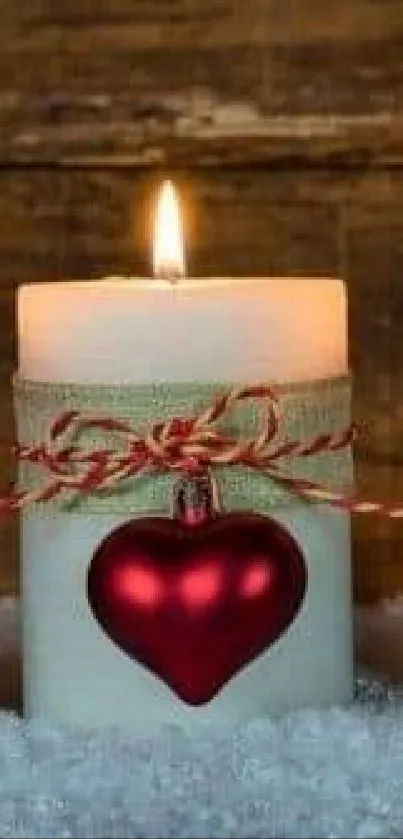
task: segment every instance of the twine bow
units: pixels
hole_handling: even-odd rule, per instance
[[[143,436],[128,422],[106,416],[92,416],[76,411],[63,412],[50,426],[49,439],[40,445],[30,446],[19,443],[14,447],[18,460],[42,466],[50,476],[47,482],[35,489],[14,491],[0,500],[0,511],[15,511],[35,502],[47,502],[66,490],[81,494],[95,492],[112,486],[125,479],[151,472],[210,473],[214,493],[217,500],[217,487],[212,471],[214,467],[235,465],[256,470],[282,485],[291,492],[309,501],[321,502],[353,512],[383,513],[391,517],[403,517],[403,507],[392,507],[378,502],[357,500],[327,489],[309,480],[291,476],[280,471],[281,460],[286,457],[308,457],[325,451],[334,452],[351,444],[356,437],[357,427],[354,423],[338,433],[319,435],[310,440],[304,441],[280,437],[282,415],[278,396],[272,388],[260,385],[230,390],[216,398],[210,406],[195,416],[158,421]],[[252,399],[265,404],[261,425],[256,436],[243,439],[217,428],[217,422],[239,403]],[[124,445],[120,451],[105,448],[83,449],[77,443],[80,433],[90,429],[121,434]]]

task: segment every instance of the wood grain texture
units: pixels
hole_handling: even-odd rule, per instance
[[[316,0],[271,0],[204,0],[115,0],[114,4],[79,0],[20,0],[14,5],[8,0],[1,0],[2,26],[0,38],[0,161],[53,161],[63,166],[80,162],[121,165],[230,165],[268,162],[354,164],[398,164],[402,163],[403,38],[403,8],[397,0],[341,0],[333,5]]]

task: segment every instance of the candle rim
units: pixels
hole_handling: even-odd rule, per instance
[[[84,381],[73,379],[39,379],[35,377],[24,375],[17,366],[12,375],[13,382],[16,387],[27,388],[45,388],[58,390],[63,389],[67,391],[87,391],[95,394],[106,390],[118,393],[121,389],[146,392],[155,385],[162,388],[166,387],[193,388],[195,384],[215,388],[219,391],[228,386],[242,388],[251,382],[243,378],[232,378],[230,382],[222,379],[215,378],[195,380],[190,378],[174,380],[166,378],[151,381],[145,380],[134,381],[123,379],[118,381],[106,382],[95,380]],[[348,365],[344,371],[332,373],[321,377],[315,376],[299,378],[281,379],[277,380],[274,376],[267,379],[267,383],[273,384],[279,394],[305,390],[323,390],[327,388],[344,384],[351,384],[353,379],[353,372]]]
[[[132,275],[114,275],[82,279],[42,280],[24,282],[19,285],[18,289],[50,289],[54,291],[68,288],[85,289],[91,292],[100,288],[104,289],[115,288],[131,290],[136,289],[140,290],[165,290],[172,287],[177,293],[182,288],[207,289],[211,283],[216,287],[238,289],[245,288],[253,284],[266,285],[276,282],[278,287],[284,282],[295,290],[303,286],[321,284],[321,289],[325,288],[323,283],[334,286],[339,285],[346,286],[346,279],[341,276],[324,274],[313,276],[290,274],[291,275],[233,276],[221,276],[207,275],[181,278],[176,284],[172,285],[169,281],[158,278]]]

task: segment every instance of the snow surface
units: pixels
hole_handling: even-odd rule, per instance
[[[302,711],[278,721],[257,720],[235,728],[205,727],[195,735],[179,728],[165,727],[151,738],[131,739],[116,730],[78,733],[37,722],[26,723],[12,714],[0,713],[0,833],[1,837],[194,837],[403,837],[403,698],[377,682],[359,682],[355,704],[350,710]]]

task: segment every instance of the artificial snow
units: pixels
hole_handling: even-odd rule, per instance
[[[220,837],[401,837],[403,833],[403,701],[399,695],[374,683],[361,682],[354,706],[348,710],[334,709],[326,712],[300,711],[275,722],[262,718],[237,727],[204,727],[195,733],[172,726],[162,728],[152,737],[130,738],[121,731],[75,732],[38,722],[27,723],[10,714],[0,714],[0,833],[1,837]]]

